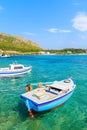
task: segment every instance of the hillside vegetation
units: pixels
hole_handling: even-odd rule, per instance
[[[44,51],[56,54],[81,54],[86,53],[87,55],[87,49],[83,49],[71,48],[64,48],[66,49],[56,50],[46,50]]]
[[[50,54],[81,54],[86,53],[87,55],[87,49],[81,49],[71,48],[67,48],[59,50],[45,50],[41,48],[38,44],[30,40],[27,40],[22,37],[18,36],[13,36],[8,34],[2,33],[0,33],[0,53],[5,52],[3,53],[10,54],[43,54],[43,52],[45,52],[44,54],[47,54],[48,51]]]
[[[41,50],[43,50],[39,45],[34,42],[30,40],[26,40],[22,37],[9,35],[4,33],[0,33],[0,48],[1,50],[11,52],[9,51],[13,52],[12,51],[23,53],[36,52],[37,52]]]

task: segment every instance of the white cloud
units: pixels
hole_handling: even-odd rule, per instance
[[[55,28],[52,28],[45,30],[51,33],[60,33],[58,32],[63,33],[67,33],[72,32],[70,30],[62,29]]]
[[[73,25],[72,26],[76,29],[80,31],[87,31],[87,15],[84,13],[78,13],[72,20]]]
[[[37,35],[34,33],[26,32],[22,32],[27,35],[33,36]]]
[[[1,5],[0,8],[0,10],[3,10],[4,9]]]
[[[70,30],[66,30],[63,29],[59,30],[59,32],[64,33],[70,33],[72,31]]]
[[[56,28],[51,28],[46,30],[49,32],[52,33],[57,33],[58,29]]]

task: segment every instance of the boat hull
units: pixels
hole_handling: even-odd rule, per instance
[[[48,110],[52,109],[61,105],[69,99],[72,95],[74,90],[62,96],[50,101],[39,104],[35,104],[34,102],[28,99],[25,99],[25,100],[28,110],[32,110],[31,109],[37,112],[45,111]]]
[[[25,69],[20,70],[16,71],[18,70],[14,71],[0,71],[0,77],[11,77],[18,76],[23,74],[28,73],[31,71],[32,67],[28,67]]]

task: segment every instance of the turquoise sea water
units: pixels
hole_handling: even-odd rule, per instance
[[[87,55],[77,55],[67,56],[69,55],[64,56],[60,56],[56,55],[58,56],[13,56],[9,58],[1,58],[0,61],[0,67],[5,67],[17,60],[18,63],[24,64],[25,66],[32,65],[32,69],[31,73],[27,74],[24,75],[18,78],[6,78],[0,79],[0,130],[87,130]],[[24,102],[20,97],[20,93],[21,94],[25,92],[25,87],[27,83],[45,82],[65,79],[69,77],[72,77],[75,82],[77,86],[72,96],[65,104],[58,108],[45,112],[36,114],[34,118],[32,120],[28,115],[27,109]],[[35,88],[35,86],[32,87]]]

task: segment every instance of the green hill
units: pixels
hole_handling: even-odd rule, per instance
[[[37,52],[41,50],[43,50],[38,44],[30,40],[27,40],[22,37],[18,36],[13,36],[8,34],[2,33],[0,33],[0,50],[7,51],[9,52],[7,53],[15,51],[13,52],[26,53],[33,52],[31,53],[36,52]]]

